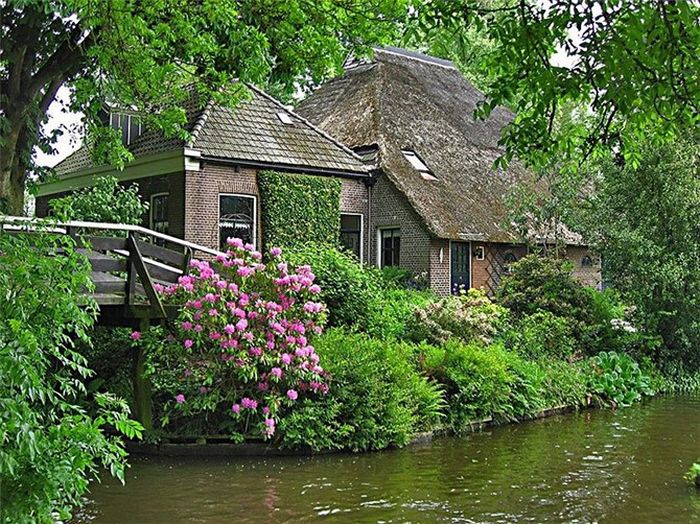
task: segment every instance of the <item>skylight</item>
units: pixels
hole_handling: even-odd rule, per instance
[[[281,122],[285,124],[290,125],[294,123],[291,117],[288,113],[284,112],[279,112],[278,111],[277,116]]]
[[[404,156],[411,164],[416,170],[420,172],[421,176],[426,180],[437,180],[437,179],[423,160],[419,157],[415,151],[409,150],[401,150]]]

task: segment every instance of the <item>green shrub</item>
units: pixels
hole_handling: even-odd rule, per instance
[[[373,307],[373,302],[381,290],[380,282],[375,272],[364,269],[352,256],[332,247],[324,247],[316,245],[310,245],[304,248],[292,251],[287,254],[287,259],[291,265],[298,265],[305,264],[309,265],[316,276],[315,282],[321,287],[320,300],[325,303],[329,311],[328,322],[330,326],[352,326],[356,325],[362,329],[366,327],[367,312]]]
[[[138,193],[138,184],[133,184],[126,188],[119,185],[117,177],[109,176],[98,177],[93,186],[79,190],[67,196],[49,201],[51,208],[58,219],[63,221],[76,220],[128,224],[140,224],[143,220],[148,209],[148,203],[142,201]]]
[[[501,344],[486,346],[474,343],[465,344],[452,340],[439,347],[423,344],[419,348],[419,361],[424,372],[430,377],[444,385],[448,404],[448,425],[458,433],[468,429],[471,422],[486,418],[492,418],[498,421],[509,421],[535,415],[545,409],[565,405],[578,407],[585,399],[585,380],[579,367],[564,362],[553,360],[529,361],[508,350]]]
[[[612,352],[602,352],[590,359],[588,373],[588,387],[598,402],[604,405],[621,406],[628,406],[639,400],[645,395],[653,395],[650,377],[642,372],[639,365],[628,355]]]
[[[383,281],[393,287],[403,288],[420,291],[425,290],[430,286],[427,277],[427,273],[413,274],[410,270],[396,266],[388,266],[381,269],[381,273]]]
[[[409,338],[409,333],[414,323],[415,310],[427,307],[435,299],[429,291],[417,291],[398,288],[388,287],[380,290],[370,302],[366,314],[365,320],[358,326],[372,336],[385,339],[393,338],[402,340]]]
[[[275,246],[289,249],[303,247],[312,244],[338,245],[340,226],[340,203],[341,181],[336,178],[283,173],[266,171],[258,173],[258,182],[261,195],[262,225],[265,235],[266,250]]]
[[[424,372],[431,378],[445,386],[448,402],[448,423],[454,430],[459,431],[467,427],[470,422],[510,411],[509,404],[511,390],[510,385],[514,379],[510,369],[514,356],[499,345],[485,347],[478,344],[466,345],[452,339],[440,347],[423,344],[420,348],[421,353],[420,360]]]
[[[526,357],[535,359],[545,357],[568,359],[574,355],[576,342],[573,336],[572,329],[568,319],[559,317],[548,311],[538,311],[523,317],[513,325],[506,335],[507,345]]]
[[[415,432],[433,427],[438,422],[444,403],[442,392],[438,386],[422,377],[411,364],[413,348],[409,345],[392,341],[383,341],[338,329],[333,329],[316,339],[315,348],[330,376],[330,391],[323,399],[297,406],[293,414],[281,421],[282,445],[286,447],[310,446],[315,449],[345,449],[356,451],[385,448],[392,445],[402,446],[409,442]]]
[[[507,314],[506,309],[493,303],[482,290],[470,289],[465,293],[455,296],[449,296],[415,309],[414,313],[408,332],[411,339],[417,342],[425,341],[429,343],[438,344],[443,343],[452,338],[458,339],[465,343],[478,342],[488,344],[503,328]]]
[[[127,328],[117,328],[96,326],[90,334],[91,344],[79,344],[76,349],[87,359],[88,367],[94,371],[87,385],[89,390],[111,393],[125,400],[131,405],[133,395],[131,377],[132,355],[133,348],[131,346],[129,337],[131,330]]]
[[[86,399],[84,382],[91,373],[84,358],[75,349],[75,339],[88,343],[87,334],[95,319],[95,305],[79,306],[84,289],[90,285],[90,267],[86,259],[75,252],[73,241],[69,237],[38,234],[14,236],[0,233],[0,406],[0,521],[8,523],[44,523],[69,520],[73,508],[81,504],[81,496],[87,490],[89,480],[104,468],[122,480],[126,454],[118,433],[133,437],[140,433],[140,426],[128,420],[128,410],[125,403],[109,395],[94,395],[94,416],[90,416],[84,406]]]

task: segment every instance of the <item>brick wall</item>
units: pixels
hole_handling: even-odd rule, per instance
[[[342,181],[340,205],[341,213],[358,213],[362,215],[362,221],[363,233],[362,245],[363,262],[368,263],[370,234],[369,233],[369,191],[364,181],[360,180],[343,178]]]
[[[256,247],[261,248],[260,201],[256,177],[256,170],[227,165],[221,165],[207,162],[203,162],[200,171],[186,171],[185,176],[185,224],[184,239],[215,249],[219,249],[219,205],[218,201],[220,193],[229,193],[256,196]]]
[[[451,285],[450,278],[450,244],[449,240],[433,238],[430,242],[429,269],[429,286],[432,291],[439,295],[444,296],[449,294]]]
[[[375,186],[371,190],[371,226],[368,230],[371,254],[370,259],[371,264],[378,265],[377,238],[379,229],[385,227],[398,227],[401,231],[400,265],[416,274],[430,271],[431,239],[426,228],[405,197],[384,174],[380,174]]]
[[[218,199],[220,193],[229,193],[256,196],[256,220],[257,224],[256,247],[260,248],[264,233],[261,222],[261,206],[260,195],[257,183],[257,171],[253,169],[208,162],[204,162],[200,171],[187,171],[185,177],[185,240],[218,249]],[[342,212],[362,213],[365,229],[367,228],[368,203],[367,188],[363,182],[351,179],[342,179],[340,208]],[[367,252],[367,236],[365,232],[365,257]]]
[[[566,256],[572,263],[574,267],[573,275],[581,284],[599,289],[602,282],[601,261],[600,257],[592,253],[587,247],[577,246],[568,246]],[[589,256],[594,264],[589,267],[582,266],[582,261],[585,256]]]

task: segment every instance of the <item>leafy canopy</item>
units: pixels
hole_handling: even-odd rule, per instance
[[[60,87],[70,87],[70,109],[84,113],[88,141],[95,146],[95,155],[120,167],[130,157],[115,132],[105,127],[99,117],[105,102],[121,104],[145,114],[146,124],[170,135],[185,135],[182,126],[185,121],[184,101],[191,95],[189,86],[231,103],[246,94],[244,88],[221,90],[235,79],[267,86],[277,95],[288,96],[297,88],[318,82],[337,72],[349,50],[367,51],[368,45],[385,41],[398,29],[392,21],[406,15],[406,0],[205,0],[197,2],[186,0],[10,0],[0,5],[1,34],[3,53],[0,62],[0,199],[9,210],[20,213],[26,171],[32,167],[31,153],[35,144],[49,152],[55,137],[43,134],[40,127]]]
[[[697,125],[700,105],[700,5],[692,0],[665,1],[633,0],[556,0],[545,2],[506,0],[437,0],[416,9],[404,35],[405,41],[454,60],[488,95],[476,113],[485,118],[498,104],[508,106],[518,114],[505,130],[502,141],[506,148],[505,161],[519,157],[535,168],[556,164],[577,168],[582,159],[601,156],[615,150],[634,167],[640,164],[642,146],[647,142],[662,144],[683,133],[683,129]],[[565,118],[572,106],[579,109],[578,118]]]

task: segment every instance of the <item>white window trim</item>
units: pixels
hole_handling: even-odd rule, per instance
[[[467,243],[469,246],[468,260],[469,260],[469,289],[473,289],[473,281],[472,283],[473,275],[472,252],[472,241],[455,241],[449,240],[448,267],[448,282],[449,294],[452,295],[452,255],[451,257],[452,249],[452,245],[454,242],[459,243]]]
[[[257,196],[249,194],[229,193],[218,193],[217,202],[217,220],[216,243],[219,248],[220,228],[220,220],[221,222],[220,209],[221,197],[226,196],[241,197],[248,198],[253,200],[253,237],[252,242],[257,250],[258,242],[257,236],[258,231],[257,214]]]
[[[169,198],[170,192],[158,192],[160,193],[155,193],[150,196],[149,201],[149,229],[153,230],[154,222],[153,211],[154,207],[153,206],[153,202],[155,198],[163,196],[168,196],[168,207],[169,205]],[[168,216],[169,214],[169,208],[168,210]],[[169,223],[169,216],[168,221]]]
[[[360,261],[361,265],[364,264],[364,213],[348,212],[341,211],[340,216],[344,215],[359,216],[360,218]]]
[[[377,247],[376,251],[377,263],[377,267],[381,269],[382,267],[382,231],[387,230],[399,229],[400,233],[402,228],[398,225],[392,225],[390,226],[381,226],[377,228]],[[401,232],[399,237],[402,237]]]

